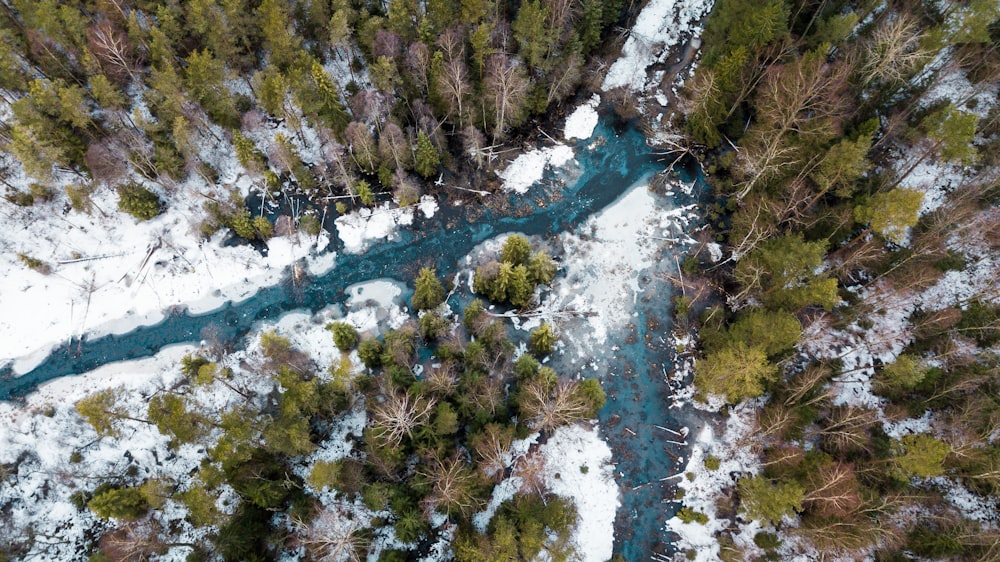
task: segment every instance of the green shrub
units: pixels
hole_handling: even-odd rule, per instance
[[[129,214],[141,221],[149,220],[162,212],[162,204],[158,196],[153,192],[134,182],[119,186],[116,190],[119,196],[118,209]]]
[[[32,183],[29,185],[30,193],[35,203],[51,201],[55,196],[55,192],[51,187],[36,183]]]
[[[449,326],[449,321],[437,313],[432,311],[426,313],[421,316],[419,321],[421,337],[427,340],[436,340],[447,333]]]
[[[717,457],[711,455],[707,455],[704,460],[704,465],[707,470],[713,471],[718,470],[721,464],[721,460]]]
[[[359,335],[356,329],[352,326],[344,322],[335,322],[327,325],[326,329],[332,332],[334,342],[337,348],[342,351],[348,351],[356,346],[359,340]]]
[[[312,214],[305,214],[300,217],[299,222],[299,226],[303,231],[312,236],[316,236],[319,235],[322,229],[322,224],[319,218]]]
[[[18,253],[18,258],[25,266],[41,274],[46,275],[52,272],[49,265],[43,261],[23,253]]]
[[[106,519],[137,520],[147,512],[149,506],[139,487],[131,488],[108,488],[95,492],[93,497],[86,505],[98,516]]]
[[[216,498],[206,490],[203,485],[197,484],[188,490],[177,495],[177,498],[187,507],[189,512],[188,519],[196,526],[200,527],[214,524],[218,521],[220,514],[215,504]]]
[[[708,516],[705,514],[694,510],[688,507],[685,507],[678,511],[677,516],[682,522],[687,523],[697,522],[704,525],[708,523]]]
[[[762,549],[769,550],[777,549],[781,546],[782,542],[776,534],[765,532],[758,532],[753,539],[755,545]]]
[[[372,369],[378,369],[382,364],[382,359],[384,346],[380,341],[372,337],[362,339],[358,347],[358,353],[360,358],[367,368]]]
[[[92,208],[91,197],[93,190],[92,186],[71,184],[65,186],[65,191],[70,202],[71,208],[77,212],[90,213]]]

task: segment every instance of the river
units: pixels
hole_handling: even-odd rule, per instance
[[[638,181],[666,168],[636,129],[603,116],[590,139],[604,139],[593,149],[577,146],[578,167],[570,179],[558,187],[551,176],[523,196],[511,195],[508,205],[490,206],[517,210],[513,213],[471,204],[455,205],[443,194],[439,212],[429,219],[417,218],[412,230],[403,231],[395,241],[376,244],[359,256],[339,251],[334,267],[321,277],[285,281],[259,291],[253,298],[196,316],[181,308],[173,309],[162,322],[121,334],[64,343],[33,370],[15,378],[9,367],[0,372],[0,400],[16,399],[54,378],[86,372],[108,363],[150,356],[166,346],[211,338],[233,346],[260,321],[274,319],[293,309],[316,310],[344,301],[347,286],[385,276],[409,282],[421,266],[434,266],[442,277],[455,272],[460,260],[481,242],[507,232],[549,236],[571,230],[613,202]],[[613,453],[623,499],[616,523],[616,551],[627,560],[648,559],[651,552],[668,552],[670,540],[663,529],[664,520],[673,514],[673,485],[659,480],[677,472],[677,458],[685,453],[684,448],[668,441],[679,440],[655,426],[679,429],[679,424],[668,412],[670,393],[663,376],[669,369],[669,338],[662,337],[670,330],[670,287],[661,274],[675,269],[670,247],[666,245],[657,266],[639,275],[643,298],[637,300],[633,322],[608,342],[615,351],[597,359],[601,372],[615,375],[601,377],[610,399],[599,415]],[[691,203],[705,189],[693,170],[681,170],[681,181],[696,181],[695,196],[675,195],[667,206]]]

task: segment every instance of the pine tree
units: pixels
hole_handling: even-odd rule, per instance
[[[701,390],[725,396],[728,402],[733,403],[762,395],[767,384],[776,380],[778,373],[777,367],[768,361],[766,353],[759,347],[750,347],[742,342],[735,342],[709,354],[703,359],[699,359],[695,365],[695,383]]]
[[[909,354],[900,354],[894,362],[884,366],[877,376],[875,382],[876,389],[890,392],[899,391],[909,391],[914,389],[926,376],[928,369],[920,362],[919,358]]]
[[[916,190],[898,188],[887,192],[880,192],[871,197],[865,202],[854,209],[854,219],[860,223],[869,223],[873,230],[888,240],[898,244],[905,241],[908,233],[908,229],[916,224],[920,208],[923,201],[923,193]]]
[[[531,253],[531,245],[527,238],[518,234],[511,234],[506,240],[500,251],[500,261],[514,265],[522,265],[526,264]]]
[[[905,435],[900,441],[894,443],[897,455],[894,459],[895,466],[902,476],[928,478],[938,476],[944,473],[944,462],[951,451],[950,446],[946,443],[926,434]]]
[[[555,344],[559,339],[551,324],[547,322],[543,322],[539,327],[530,332],[528,345],[531,352],[539,357],[552,353]]]
[[[87,506],[99,517],[109,519],[117,519],[129,521],[139,519],[148,511],[149,506],[139,488],[110,488],[96,493]]]
[[[180,444],[194,442],[202,433],[199,421],[199,416],[188,410],[186,400],[181,396],[170,393],[162,393],[151,398],[148,407],[148,419],[155,424],[162,434],[173,436],[176,441],[175,447]]]
[[[415,287],[412,299],[412,305],[415,310],[427,310],[435,308],[443,302],[445,298],[445,293],[444,288],[437,276],[435,270],[431,268],[422,268],[419,273],[415,281]]]
[[[349,351],[357,345],[359,340],[359,335],[356,329],[351,325],[344,322],[334,322],[326,326],[326,329],[331,331],[334,342],[338,349],[345,352]]]
[[[436,149],[423,131],[419,131],[417,138],[417,144],[415,156],[415,171],[424,178],[429,178],[435,174],[440,163],[440,158]]]
[[[797,482],[788,481],[775,484],[763,475],[753,477],[745,477],[739,480],[740,509],[749,519],[756,519],[771,525],[778,525],[784,516],[791,515],[801,510],[804,496],[804,490]]]

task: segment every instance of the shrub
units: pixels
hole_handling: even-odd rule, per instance
[[[382,365],[383,345],[380,341],[372,337],[362,339],[358,347],[358,353],[360,358],[367,368],[372,369],[376,369]]]
[[[196,526],[206,526],[214,524],[218,519],[220,514],[215,504],[216,498],[212,495],[199,483],[186,491],[178,494],[177,498],[188,508],[189,512],[188,519]]]
[[[446,333],[449,327],[449,321],[436,312],[427,312],[419,319],[421,337],[427,340],[434,340],[438,339]]]
[[[50,266],[44,262],[38,259],[23,253],[18,253],[18,259],[27,267],[43,275],[47,275],[52,272]]]
[[[92,206],[90,197],[93,190],[92,186],[71,184],[64,187],[72,209],[78,212],[90,213]]]
[[[158,196],[151,191],[136,183],[133,182],[119,186],[116,190],[119,196],[118,207],[120,210],[129,214],[141,221],[148,220],[158,215],[162,210],[162,204]]]
[[[685,507],[678,511],[677,516],[682,522],[687,523],[697,522],[704,525],[708,523],[708,516],[705,514],[694,510],[688,507]]]
[[[35,203],[51,201],[55,196],[55,192],[51,187],[36,183],[29,184],[30,193]]]
[[[273,236],[273,226],[268,219],[262,216],[253,217],[252,223],[255,234],[261,240],[267,240]]]
[[[781,546],[782,542],[776,534],[765,532],[758,532],[754,537],[753,542],[754,540],[755,545],[762,549],[769,550],[776,549]]]
[[[342,351],[348,351],[356,346],[359,340],[359,335],[356,329],[352,326],[344,322],[335,322],[327,325],[326,329],[332,332],[332,337],[337,348]]]
[[[321,491],[325,488],[331,489],[335,488],[339,479],[341,466],[339,462],[335,461],[327,461],[319,460],[314,465],[308,476],[307,481],[314,489]]]
[[[95,491],[94,497],[86,504],[99,517],[108,519],[137,520],[147,512],[149,505],[139,488],[109,488],[99,491]]]
[[[322,224],[319,218],[311,214],[305,214],[300,217],[299,222],[299,226],[303,231],[312,236],[316,236],[319,235],[322,229]]]
[[[721,460],[717,457],[711,455],[707,455],[704,460],[704,465],[707,470],[713,471],[718,470],[721,464]]]

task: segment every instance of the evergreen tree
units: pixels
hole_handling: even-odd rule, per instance
[[[349,351],[357,345],[359,340],[359,335],[356,329],[352,326],[344,322],[334,322],[326,326],[326,329],[330,330],[335,344],[338,349],[345,352]]]
[[[551,324],[547,322],[543,322],[539,327],[530,332],[528,346],[532,353],[540,357],[552,353],[555,343],[559,340]]]
[[[149,506],[139,488],[108,488],[94,493],[94,497],[88,503],[88,507],[99,517],[107,519],[117,519],[129,521],[136,520],[143,516],[148,511]]]
[[[905,435],[900,441],[894,443],[897,455],[894,459],[895,467],[903,477],[908,477],[930,478],[944,474],[944,462],[951,451],[950,446],[946,443],[926,434]]]
[[[527,238],[518,234],[511,234],[506,240],[500,251],[500,256],[501,262],[508,263],[514,265],[522,265],[526,264],[531,253],[531,246]]]
[[[148,419],[156,425],[159,431],[165,435],[173,436],[176,441],[175,447],[180,444],[194,442],[202,433],[199,421],[199,416],[188,410],[185,399],[181,396],[170,393],[161,393],[151,398],[148,407]]]
[[[162,204],[158,196],[153,192],[134,182],[131,182],[120,186],[116,190],[119,197],[118,206],[121,211],[125,212],[142,221],[151,219],[162,212]]]
[[[860,223],[869,223],[872,229],[888,240],[898,244],[904,242],[907,236],[907,229],[915,225],[923,199],[923,193],[916,190],[898,188],[887,192],[881,192],[871,197],[864,203],[856,207],[854,211],[855,220]]]
[[[709,354],[703,359],[699,359],[695,365],[695,384],[704,391],[724,395],[729,403],[733,403],[762,395],[767,384],[776,380],[778,373],[777,367],[768,361],[766,353],[759,347],[750,347],[742,342],[735,342]]]
[[[412,305],[415,310],[427,310],[435,308],[443,302],[445,298],[445,293],[444,288],[440,281],[437,277],[434,269],[430,268],[422,268],[419,273],[415,281],[415,287],[412,299]]]
[[[440,163],[440,158],[437,151],[425,133],[420,131],[417,137],[417,144],[415,156],[415,171],[424,178],[429,178],[435,174]]]
[[[775,484],[762,475],[753,477],[745,477],[739,480],[740,510],[751,519],[756,519],[771,525],[778,525],[784,516],[791,515],[801,510],[804,496],[804,490],[797,482],[789,481]]]

